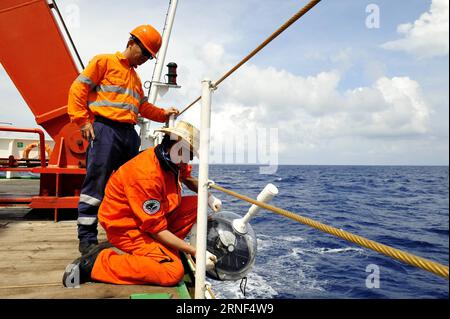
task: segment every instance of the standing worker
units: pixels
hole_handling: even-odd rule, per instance
[[[138,114],[153,121],[164,122],[171,116],[179,113],[176,108],[162,109],[148,102],[143,92],[141,81],[135,70],[138,66],[155,57],[160,48],[162,40],[159,32],[149,25],[140,25],[132,31],[125,51],[95,56],[72,84],[69,92],[68,105],[68,113],[72,122],[76,123],[80,128],[82,136],[89,142],[86,154],[86,176],[82,186],[78,208],[78,228],[79,250],[83,255],[98,244],[97,235],[97,212],[102,201],[107,181],[113,171],[138,154],[140,145],[140,139],[134,127],[138,119]]]
[[[113,173],[106,187],[105,196],[99,210],[99,220],[106,233],[109,243],[122,251],[118,253],[115,249],[102,244],[96,246],[87,254],[80,257],[67,266],[63,278],[63,284],[69,287],[74,276],[78,276],[79,282],[96,281],[119,284],[155,284],[163,286],[174,286],[183,278],[184,270],[179,254],[179,250],[188,253],[195,257],[197,249],[183,240],[190,231],[197,218],[197,196],[182,196],[181,182],[193,191],[198,192],[198,181],[190,176],[191,167],[188,162],[198,155],[199,133],[195,126],[180,120],[175,127],[159,129],[166,134],[160,144],[141,153],[126,163]],[[210,193],[208,203],[215,213],[220,210],[222,202]],[[217,260],[213,254],[207,252],[207,268],[211,269]]]

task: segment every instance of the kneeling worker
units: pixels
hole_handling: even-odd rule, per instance
[[[194,156],[198,156],[199,132],[196,128],[187,122],[179,121],[174,128],[163,128],[159,131],[166,133],[160,144],[143,152],[120,167],[109,179],[105,192],[105,196],[99,209],[99,222],[105,230],[109,243],[97,245],[86,254],[68,265],[63,277],[63,285],[70,286],[70,279],[79,273],[79,282],[96,281],[119,284],[154,284],[164,286],[176,285],[184,277],[184,269],[179,255],[179,251],[188,253],[195,257],[197,249],[183,240],[189,233],[196,220],[197,214],[197,196],[181,196],[181,182],[197,193],[197,181],[190,176],[191,166],[187,164]],[[208,202],[213,211],[220,211],[221,201],[210,194]],[[212,268],[217,259],[207,251],[207,268]],[[111,245],[121,250],[121,254],[113,249]]]

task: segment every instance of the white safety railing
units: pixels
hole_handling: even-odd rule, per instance
[[[206,287],[205,283],[206,265],[206,250],[207,228],[208,189],[209,160],[210,138],[211,101],[211,97],[213,89],[211,85],[211,81],[206,79],[202,81],[202,96],[201,115],[200,138],[199,161],[198,201],[197,222],[196,255],[195,289],[195,299],[204,299]]]

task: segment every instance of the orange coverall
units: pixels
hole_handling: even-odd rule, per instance
[[[136,124],[139,112],[144,117],[159,122],[165,122],[166,118],[164,110],[149,103],[144,95],[140,78],[134,69],[130,67],[128,62],[124,55],[119,51],[114,54],[108,54],[98,55],[93,58],[88,65],[73,83],[70,89],[68,104],[68,113],[72,121],[81,127],[89,121],[92,121],[94,116],[97,115],[119,122]]]
[[[197,213],[197,196],[181,196],[181,181],[190,176],[191,166],[185,165],[178,176],[161,166],[153,148],[149,148],[119,168],[111,177],[107,185],[104,198],[99,210],[99,221],[105,230],[110,243],[126,253],[121,255],[112,249],[105,249],[98,255],[91,274],[92,279],[103,282],[119,284],[155,284],[163,286],[169,286],[176,285],[184,277],[184,269],[177,250],[166,246],[154,240],[150,235],[167,229],[173,233],[181,239],[185,238],[196,221]]]

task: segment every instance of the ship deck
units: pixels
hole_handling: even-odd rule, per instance
[[[29,208],[19,207],[0,208],[0,299],[11,298],[79,299],[116,298],[170,298],[174,299],[189,298],[188,290],[183,283],[175,287],[164,287],[148,285],[118,285],[99,283],[89,283],[83,284],[78,288],[65,288],[62,284],[62,277],[65,267],[79,255],[75,220],[63,220],[56,223],[52,220],[52,214],[42,214],[31,212]],[[12,180],[0,179],[0,196],[7,194],[34,195],[38,193],[39,180]],[[105,240],[105,233],[99,226],[99,241]]]

